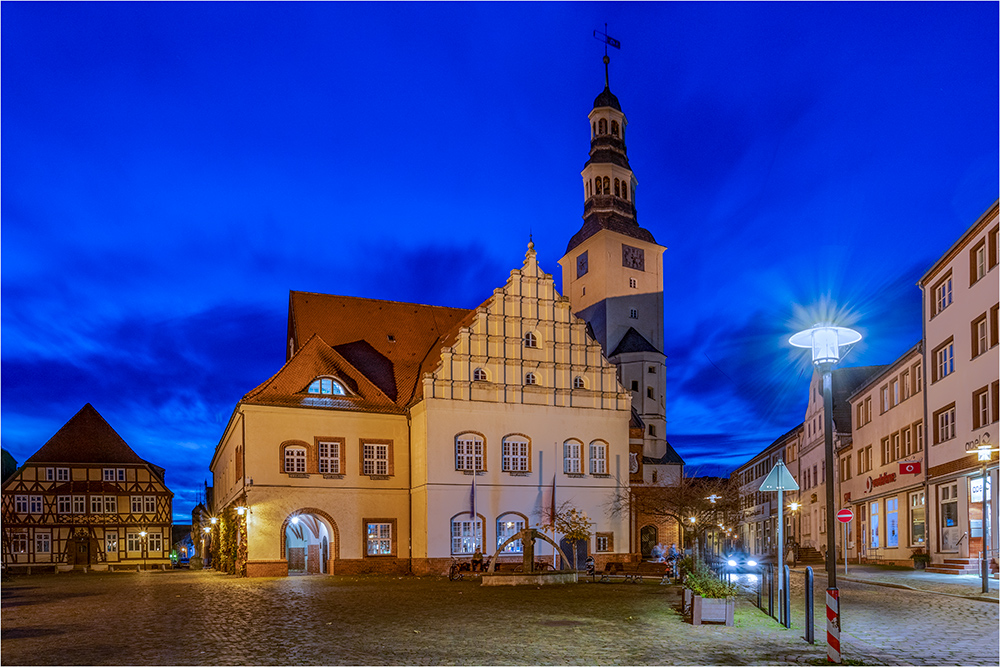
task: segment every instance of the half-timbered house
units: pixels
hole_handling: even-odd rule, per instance
[[[48,569],[61,570],[84,569],[158,568],[170,565],[172,494],[164,482],[164,470],[140,458],[92,406],[88,403],[19,468],[2,486],[3,561],[6,568],[28,570]]]

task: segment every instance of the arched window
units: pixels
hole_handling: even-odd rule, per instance
[[[619,135],[619,125],[617,121],[612,120],[611,125],[611,134],[616,137],[620,136]]]
[[[498,548],[506,541],[525,528],[527,523],[524,516],[516,513],[506,513],[497,518],[497,542],[496,547]],[[523,553],[523,542],[519,539],[511,542],[505,547],[501,553]]]
[[[467,471],[486,471],[484,454],[485,448],[483,437],[475,433],[464,433],[457,436],[455,442],[456,464],[456,470]]]
[[[475,368],[473,375],[473,381],[487,381],[488,377],[486,371],[481,368]]]
[[[596,123],[592,123],[592,136],[596,136],[597,132],[597,130]]]
[[[483,544],[483,529],[482,520],[477,517],[473,519],[467,510],[451,518],[451,553],[455,555],[473,554],[477,549],[481,551]]]
[[[346,391],[341,383],[331,378],[316,378],[308,387],[307,392],[311,394],[328,395],[346,395]]]
[[[531,348],[538,348],[538,343],[536,335],[532,332],[527,332],[524,337],[524,347]]]
[[[306,473],[306,468],[307,453],[305,447],[293,445],[286,445],[283,452],[284,464],[284,473]]]
[[[502,471],[507,472],[529,472],[530,454],[530,442],[526,437],[518,435],[511,435],[505,437],[502,442]]]
[[[614,181],[614,192],[616,196],[620,196],[621,192],[619,179],[615,178]]]
[[[524,375],[524,385],[537,385],[537,379],[534,373],[529,372]]]
[[[621,195],[623,199],[628,200],[628,186],[626,182],[622,181],[621,187],[622,189],[622,193]]]
[[[607,120],[602,118],[598,120],[598,134],[601,135],[607,134]]]
[[[585,389],[585,382],[581,376],[575,376],[573,382],[573,389]]]
[[[602,475],[607,474],[608,444],[603,441],[593,441],[589,446],[589,469],[591,474],[595,474]]]
[[[596,183],[595,194],[599,195],[602,194],[602,185],[601,178],[597,176]]]
[[[604,190],[606,194],[611,194],[611,185],[610,178],[606,175],[603,179],[603,184]]]

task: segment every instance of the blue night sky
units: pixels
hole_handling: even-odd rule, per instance
[[[998,3],[675,3],[356,4],[344,3],[2,3],[2,445],[21,463],[89,401],[142,457],[166,468],[177,521],[189,521],[215,446],[236,402],[283,364],[289,289],[470,308],[484,301],[520,265],[530,232],[545,270],[560,277],[557,261],[581,223],[583,192],[580,175],[589,150],[588,112],[604,84],[603,47],[591,34],[606,23],[623,48],[611,51],[611,86],[626,114],[639,221],[664,246],[668,438],[695,473],[726,473],[803,419],[810,368],[786,335],[829,316],[866,334],[845,365],[889,364],[921,336],[919,278],[998,196]]]

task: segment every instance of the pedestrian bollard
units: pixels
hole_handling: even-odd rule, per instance
[[[756,590],[757,596],[756,604],[758,609],[762,609],[762,601],[763,573],[763,568],[758,569],[758,577]]]
[[[769,616],[774,617],[774,598],[773,565],[769,564],[768,567],[768,612]]]
[[[785,565],[783,568],[783,582],[781,603],[783,618],[783,622],[785,629],[790,628],[791,624],[790,619],[790,588],[789,584],[790,574],[789,566]]]
[[[806,634],[805,638],[808,643],[812,644],[815,642],[814,637],[814,617],[813,572],[811,566],[806,566],[805,593],[805,630]]]

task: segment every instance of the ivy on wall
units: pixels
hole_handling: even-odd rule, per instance
[[[246,514],[240,516],[236,510],[237,506],[246,505],[241,501],[236,501],[219,513],[218,522],[215,527],[218,538],[212,541],[212,556],[217,570],[243,577],[247,575],[247,533]]]

